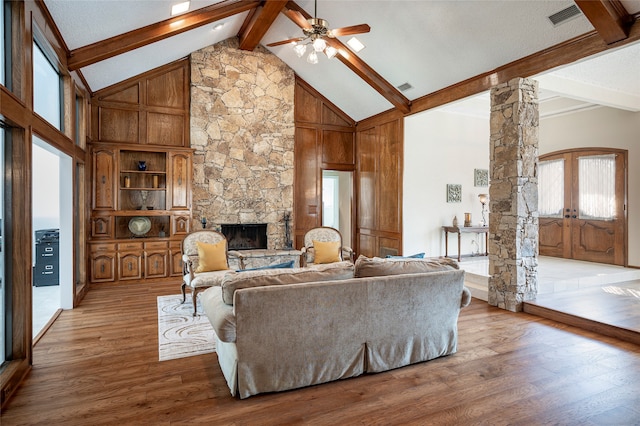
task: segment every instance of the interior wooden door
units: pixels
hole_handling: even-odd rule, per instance
[[[540,254],[551,256],[618,265],[626,265],[627,254],[626,175],[627,156],[626,151],[606,149],[583,149],[549,154],[540,158],[539,168],[540,200],[539,238]]]

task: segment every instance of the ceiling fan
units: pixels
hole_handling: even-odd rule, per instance
[[[341,36],[360,34],[369,32],[371,27],[367,24],[362,24],[334,29],[329,29],[329,24],[326,20],[317,17],[317,0],[315,0],[315,4],[314,17],[307,19],[298,11],[290,9],[286,9],[284,13],[302,29],[304,36],[289,39],[267,44],[270,47],[288,44],[294,44],[294,50],[298,57],[302,57],[306,53],[307,45],[311,44],[313,49],[307,58],[307,62],[314,64],[318,62],[317,53],[324,51],[328,58],[331,58],[337,54],[337,50],[332,46],[327,44],[326,38],[335,38]]]

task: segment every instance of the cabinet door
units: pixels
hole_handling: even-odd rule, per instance
[[[115,181],[115,151],[106,149],[100,149],[93,152],[93,209],[102,209],[115,210],[115,187],[114,189]]]
[[[119,274],[118,276],[119,280],[123,280],[142,279],[142,259],[140,254],[136,253],[121,253],[118,255],[119,259]]]
[[[145,253],[145,278],[161,278],[167,276],[167,259],[168,253],[165,249],[164,251],[150,252]]]
[[[189,228],[190,217],[187,215],[172,215],[172,235],[185,235],[189,233]]]
[[[191,165],[191,156],[188,154],[178,153],[170,154],[171,174],[171,209],[178,210],[188,210],[190,206],[190,187]]]
[[[115,279],[115,252],[99,252],[95,253],[92,253],[90,259],[90,276],[91,282],[113,282]]]
[[[182,253],[179,241],[172,241],[170,244],[170,276],[182,276]]]
[[[91,218],[91,238],[112,238],[113,222],[113,217],[109,216],[100,216]]]

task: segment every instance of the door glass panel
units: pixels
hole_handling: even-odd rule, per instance
[[[581,157],[578,158],[579,175],[579,219],[587,219],[614,220],[616,213],[616,202],[615,181],[616,171],[614,154],[597,156]]]
[[[351,246],[351,235],[352,231],[351,227],[353,190],[353,173],[344,171],[323,170],[322,175],[322,195],[323,199],[322,222],[323,226],[329,226],[338,229],[342,235],[343,246]]]
[[[564,205],[564,159],[541,161],[538,167],[539,201],[539,216],[557,218],[562,216]]]

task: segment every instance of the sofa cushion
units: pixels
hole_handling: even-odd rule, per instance
[[[204,291],[201,295],[201,300],[203,309],[211,324],[217,337],[222,341],[232,343],[236,341],[236,318],[233,311],[233,307],[225,304],[222,300],[222,294],[220,288],[216,287],[212,287]]]
[[[429,258],[425,259],[415,258],[370,258],[362,255],[355,261],[355,277],[369,277],[395,275],[451,270],[460,269],[455,260],[447,258]]]
[[[340,254],[340,241],[328,241],[326,242],[313,240],[314,254],[314,263],[319,264],[323,264],[339,262],[341,261]]]
[[[222,298],[224,302],[229,305],[233,305],[233,298],[235,291],[245,288],[287,284],[294,284],[311,282],[348,279],[354,277],[354,265],[349,262],[345,261],[328,264],[316,265],[312,267],[284,269],[274,269],[258,270],[242,272],[230,272],[222,279]]]
[[[195,272],[197,273],[215,271],[228,269],[226,253],[226,239],[214,244],[204,243],[198,241],[197,244],[199,263],[198,267]]]

